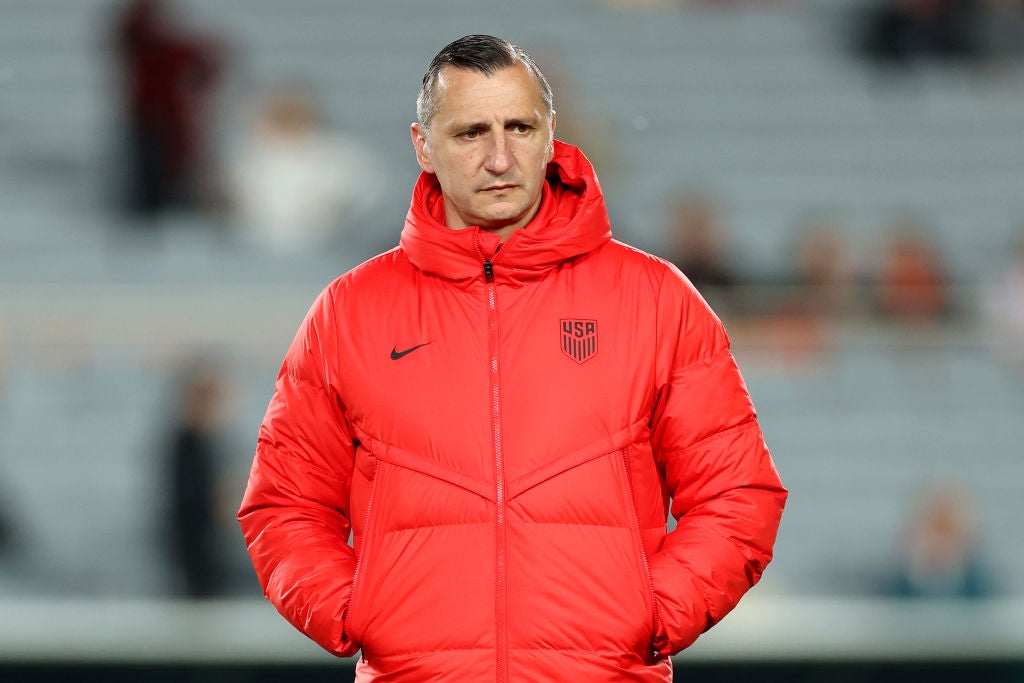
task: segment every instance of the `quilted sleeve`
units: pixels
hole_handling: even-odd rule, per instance
[[[359,648],[345,636],[344,620],[355,568],[355,552],[348,542],[350,531],[349,492],[354,460],[353,440],[340,404],[328,378],[327,361],[335,344],[333,299],[328,288],[312,306],[289,349],[277,379],[275,391],[261,425],[253,465],[238,516],[252,561],[266,596],[289,622],[332,654],[349,657]]]
[[[650,561],[659,625],[653,644],[655,652],[668,656],[681,651],[726,615],[758,580],[770,559],[787,493],[782,485],[762,436],[750,396],[729,348],[729,340],[720,321],[681,273],[671,266],[659,292],[658,373],[661,383],[652,421],[652,443],[671,498],[671,513],[678,522]]]

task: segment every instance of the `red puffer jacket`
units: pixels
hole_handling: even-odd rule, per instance
[[[721,324],[680,272],[663,261],[612,240],[603,198],[589,162],[576,149],[558,142],[539,216],[504,242],[475,228],[457,231],[444,227],[441,193],[433,175],[420,176],[399,247],[367,262],[333,282],[314,303],[288,352],[260,433],[249,484],[239,516],[252,559],[267,596],[290,622],[333,654],[352,655],[361,646],[358,681],[670,681],[673,655],[730,611],[769,562],[785,496]],[[679,524],[666,534],[669,508]]]

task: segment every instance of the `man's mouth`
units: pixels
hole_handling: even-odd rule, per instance
[[[515,188],[517,186],[514,184],[495,184],[483,188],[483,192],[498,192],[507,191]]]

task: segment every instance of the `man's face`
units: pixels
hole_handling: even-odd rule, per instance
[[[553,155],[554,116],[548,114],[539,84],[523,65],[517,64],[488,76],[479,72],[449,67],[442,68],[437,85],[437,110],[429,124],[429,132],[419,124],[412,124],[412,137],[419,164],[424,171],[435,174],[442,189],[448,227],[459,230],[476,224],[505,238],[532,218],[539,205],[547,165]]]

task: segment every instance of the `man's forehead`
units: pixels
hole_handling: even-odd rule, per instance
[[[519,95],[532,106],[540,105],[541,110],[545,109],[543,93],[539,84],[524,64],[518,62],[510,66],[499,69],[490,74],[476,70],[447,65],[440,70],[437,81],[438,112],[448,109],[449,115],[457,115],[456,110],[475,105],[484,105],[489,96],[500,94],[507,96],[513,93]],[[516,81],[519,88],[509,90],[508,85]]]

